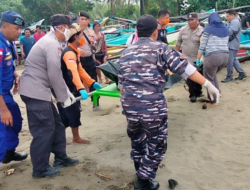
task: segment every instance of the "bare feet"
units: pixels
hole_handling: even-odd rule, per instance
[[[83,144],[90,144],[90,141],[82,139],[83,138],[77,137],[79,138],[73,138],[72,143]]]

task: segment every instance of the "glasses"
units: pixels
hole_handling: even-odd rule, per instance
[[[24,24],[23,20],[19,18],[16,18],[14,22],[16,24],[20,26],[23,26]]]

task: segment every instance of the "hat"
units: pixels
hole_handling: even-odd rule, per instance
[[[153,16],[149,14],[144,14],[146,15],[141,16],[137,22],[136,27],[137,27],[138,35],[139,37],[143,37],[144,35],[143,36],[139,34],[147,34],[151,35],[154,30],[156,30],[158,25],[157,26],[157,22],[156,20]]]
[[[71,28],[75,26],[72,26],[70,22],[70,18],[68,16],[61,14],[56,14],[52,16],[51,19],[51,24],[52,26],[67,25]]]
[[[74,27],[70,29],[70,35],[69,39],[76,34],[81,31],[83,31],[83,27],[82,29],[77,23],[73,23],[72,26]]]
[[[83,11],[80,11],[78,16],[81,17],[85,17],[89,19],[90,18],[89,14]]]
[[[24,20],[21,15],[13,11],[8,10],[8,11],[3,12],[2,15],[1,20],[8,23],[20,26],[24,26],[25,24]]]
[[[198,19],[198,17],[197,13],[190,13],[188,14],[187,15],[187,20],[192,19]]]

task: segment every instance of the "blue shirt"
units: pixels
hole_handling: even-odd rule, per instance
[[[11,92],[10,92],[13,86],[14,78],[15,80],[14,73],[15,68],[14,65],[14,59],[16,59],[16,53],[15,48],[13,42],[9,42],[0,31],[0,95],[2,95],[4,99],[5,103],[10,103],[14,101]]]
[[[27,38],[25,35],[20,41],[20,45],[23,45],[23,48],[25,55],[24,59],[25,58],[26,59],[31,49],[35,43],[35,39],[33,37]]]

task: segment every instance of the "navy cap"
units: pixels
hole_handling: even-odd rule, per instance
[[[71,28],[74,28],[74,25],[73,27],[70,21],[70,18],[68,16],[61,14],[56,14],[52,16],[51,19],[51,24],[52,26],[67,25]]]
[[[154,32],[156,30],[158,25],[156,20],[153,16],[149,14],[144,14],[146,15],[141,16],[138,20],[136,25],[138,33],[139,38],[140,37],[144,37],[145,34],[147,36],[149,33],[151,36],[152,32]]]
[[[89,14],[83,11],[80,11],[79,13],[79,17],[86,17],[88,20],[90,18]]]
[[[24,20],[21,15],[13,11],[8,10],[8,11],[3,12],[2,14],[1,21],[2,21],[12,24],[20,26],[24,26],[25,24]]]

